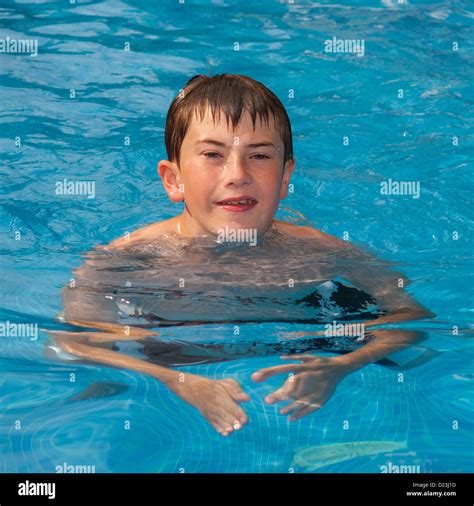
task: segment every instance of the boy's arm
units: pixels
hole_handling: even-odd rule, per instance
[[[362,265],[356,263],[347,265],[345,270],[340,274],[357,287],[364,290],[376,299],[381,309],[386,311],[385,315],[375,320],[365,322],[365,327],[369,326],[422,319],[435,317],[436,315],[417,302],[404,288],[411,282],[404,274],[381,265],[381,261],[368,254],[364,254],[364,260]]]
[[[386,357],[391,354],[407,348],[423,338],[423,333],[418,331],[398,330],[391,329],[389,330],[377,330],[369,331],[372,339],[366,344],[360,348],[350,353],[333,358],[343,367],[345,374],[350,373],[362,368],[371,363],[376,362]]]
[[[161,382],[186,402],[194,406],[219,433],[226,436],[246,423],[249,419],[239,403],[249,401],[248,395],[244,393],[238,382],[232,379],[214,380],[164,367],[105,348],[103,343],[111,343],[121,340],[133,340],[159,334],[142,328],[120,325],[113,323],[92,321],[94,313],[100,318],[113,321],[115,313],[113,308],[99,306],[94,302],[78,296],[76,291],[82,289],[77,285],[76,288],[66,287],[62,291],[65,322],[88,329],[100,330],[104,332],[51,332],[57,344],[65,351],[90,361],[114,367],[124,368],[152,376]],[[74,272],[75,277],[81,278],[90,274],[86,271],[95,267],[93,260],[86,260],[82,266]]]
[[[421,336],[420,332],[393,330],[378,330],[370,333],[376,334],[376,338],[360,349],[343,356],[330,357],[318,356],[307,354],[281,356],[286,360],[299,360],[300,364],[293,364],[278,365],[262,369],[253,373],[252,378],[255,382],[260,382],[278,374],[288,374],[287,378],[281,387],[271,393],[265,398],[265,402],[272,404],[284,401],[291,401],[280,410],[280,414],[289,415],[289,421],[296,420],[308,415],[323,406],[331,397],[335,391],[339,382],[347,375],[375,361],[382,359],[387,355],[410,345]]]
[[[285,415],[289,415],[289,420],[296,420],[308,415],[323,406],[333,394],[339,382],[347,375],[371,363],[376,362],[395,352],[410,346],[423,337],[422,332],[393,329],[370,329],[371,340],[358,349],[344,355],[328,357],[316,356],[309,354],[280,357],[286,360],[301,360],[300,364],[277,365],[256,371],[252,376],[253,381],[261,382],[277,374],[286,374],[291,373],[282,386],[267,396],[265,401],[271,404],[284,401],[291,401],[279,411]],[[400,273],[391,270],[381,265],[378,260],[333,237],[329,242],[341,251],[348,261],[342,269],[339,265],[333,275],[342,277],[376,298],[381,308],[388,312],[383,317],[363,323],[366,327],[388,323],[399,322],[436,316],[419,304],[403,288],[408,284],[408,279]],[[290,338],[305,335],[321,335],[325,332],[294,333]]]
[[[405,288],[410,284],[410,280],[403,274],[388,267],[389,262],[379,259],[373,255],[358,248],[351,243],[318,231],[314,231],[318,238],[327,242],[328,248],[338,250],[345,260],[342,264],[337,264],[338,272],[332,273],[348,280],[356,287],[362,289],[377,299],[380,307],[385,310],[387,314],[375,320],[365,322],[365,326],[379,325],[385,323],[408,321],[417,319],[432,318],[436,316],[412,298]]]
[[[195,407],[220,434],[226,436],[234,430],[239,429],[248,421],[248,417],[238,403],[250,400],[249,396],[243,391],[238,382],[232,379],[213,380],[204,377],[171,369],[104,348],[99,344],[120,340],[128,340],[142,337],[144,332],[151,333],[139,328],[130,328],[131,332],[111,333],[109,324],[105,324],[107,332],[50,332],[53,336],[55,341],[65,352],[73,354],[86,360],[111,366],[135,371],[156,378],[186,402]],[[95,322],[87,322],[89,327]],[[99,322],[98,326],[105,326]],[[95,347],[89,343],[96,343]]]
[[[390,323],[402,322],[435,317],[436,315],[428,310],[411,297],[404,289],[410,282],[406,276],[385,266],[383,261],[359,249],[352,244],[328,235],[318,233],[319,239],[323,236],[329,247],[339,249],[346,259],[343,267],[338,266],[338,272],[332,273],[349,281],[356,287],[364,290],[378,301],[380,308],[386,311],[385,315],[376,319],[363,322],[364,327],[370,327]],[[334,358],[334,363],[340,363],[347,372],[352,372],[370,363],[378,361],[390,354],[403,349],[411,345],[422,338],[422,333],[408,330],[383,330],[377,329],[369,331],[372,339],[358,350]],[[325,335],[324,331],[314,332],[292,333],[286,334],[287,338],[311,335]]]
[[[119,325],[114,323],[76,320],[68,319],[66,323],[86,329],[99,329],[104,332],[85,331],[81,332],[53,331],[48,332],[54,339],[55,343],[64,351],[88,360],[116,367],[125,368],[152,376],[167,385],[177,381],[179,372],[138,359],[95,345],[106,343],[111,343],[122,340],[135,340],[146,337],[159,336],[156,332],[136,327]]]
[[[436,315],[420,304],[403,289],[410,281],[401,273],[378,268],[375,268],[372,274],[368,271],[360,272],[349,271],[346,277],[351,283],[367,292],[375,298],[379,304],[380,309],[385,310],[387,314],[376,319],[365,322],[365,327],[390,323],[401,322],[435,317]],[[399,283],[403,283],[403,287],[399,287]]]
[[[87,255],[82,265],[73,271],[74,278],[77,282],[75,287],[65,286],[61,292],[64,310],[62,314],[66,323],[83,328],[83,332],[67,332],[63,331],[49,332],[58,346],[64,351],[93,362],[100,363],[110,366],[128,369],[154,377],[171,389],[179,389],[180,372],[105,348],[100,344],[111,343],[123,340],[135,340],[145,337],[158,336],[158,333],[142,328],[122,325],[105,321],[89,321],[84,319],[97,309],[96,304],[89,303],[82,297],[76,296],[83,279],[89,277],[93,277],[93,272],[97,266],[96,262],[91,255]],[[106,319],[113,317],[103,308],[99,308],[100,315]],[[106,246],[96,246],[94,250],[108,249],[110,245]],[[99,329],[103,332],[95,332]]]
[[[116,367],[129,369],[140,373],[147,374],[154,377],[167,386],[175,386],[178,380],[180,372],[173,370],[119,353],[115,351],[92,345],[89,343],[101,343],[114,342],[118,340],[130,340],[142,336],[135,333],[133,337],[125,332],[119,333],[83,332],[81,333],[58,331],[60,332],[50,332],[54,338],[55,342],[66,352],[80,357],[84,359]]]

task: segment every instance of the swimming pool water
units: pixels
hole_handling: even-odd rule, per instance
[[[287,472],[310,472],[292,461],[300,448],[364,441],[396,441],[406,443],[406,450],[364,456],[324,466],[315,472],[379,472],[386,464],[416,466],[427,472],[472,472],[473,347],[472,342],[472,154],[472,15],[467,1],[417,2],[374,1],[354,2],[241,2],[224,0],[152,3],[143,1],[58,3],[54,2],[2,2],[0,38],[37,39],[38,55],[0,53],[0,138],[2,183],[1,321],[37,323],[42,330],[37,339],[0,336],[0,472],[52,472],[62,464],[95,466],[95,472]],[[426,332],[428,339],[419,345],[431,352],[429,362],[401,372],[373,364],[345,378],[330,401],[319,411],[293,424],[262,399],[283,381],[281,375],[258,385],[249,378],[254,370],[281,362],[278,357],[260,357],[180,368],[216,379],[233,376],[253,399],[245,405],[250,421],[244,429],[225,438],[216,433],[198,413],[153,379],[130,371],[58,361],[45,356],[46,329],[63,328],[53,317],[61,310],[60,289],[67,283],[85,251],[145,224],[169,218],[179,211],[167,198],[156,173],[156,163],[165,156],[163,137],[165,115],[172,98],[193,74],[245,73],[269,86],[280,97],[291,117],[297,165],[293,178],[294,192],[281,205],[277,218],[308,225],[349,240],[383,258],[391,260],[413,281],[408,290],[438,318],[406,325]],[[231,325],[166,328],[165,336],[187,341],[212,336],[233,338]],[[287,331],[315,330],[311,325],[266,322],[242,325],[242,339],[257,339]],[[324,53],[325,39],[365,39],[365,55]],[[389,179],[420,182],[420,195],[381,195],[380,183]],[[66,179],[95,182],[95,195],[57,195],[56,184]],[[97,382],[99,394],[85,399],[81,394]]]

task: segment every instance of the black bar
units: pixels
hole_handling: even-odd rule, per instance
[[[467,474],[294,474],[4,474],[0,475],[0,506],[33,505],[101,506],[106,504],[139,506],[182,505],[236,505],[241,506],[253,504],[322,506],[329,505],[365,505],[390,506],[395,505],[472,506],[474,502],[472,475]],[[50,499],[47,494],[53,495],[51,490],[34,484],[55,484],[55,497]],[[20,485],[23,492],[42,492],[47,495],[19,495]],[[406,492],[416,492],[422,495],[408,496]],[[457,495],[433,495],[453,492]]]

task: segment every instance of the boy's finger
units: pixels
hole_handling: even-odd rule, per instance
[[[264,380],[274,375],[284,373],[288,373],[293,371],[298,364],[289,364],[285,365],[274,366],[267,368],[262,369],[253,373],[252,376],[252,380],[255,382],[259,382]]]
[[[230,389],[233,396],[237,396],[244,397],[250,399],[250,397],[244,391],[238,382],[235,381],[233,384],[230,384]]]
[[[241,424],[243,425],[247,423],[248,421],[248,417],[245,411],[241,410],[241,412],[239,414],[239,419]]]
[[[223,416],[228,424],[229,424],[235,429],[236,423],[239,427],[248,421],[248,418],[245,412],[237,403],[232,406],[226,407],[226,411]]]
[[[227,381],[226,386],[227,391],[231,396],[235,400],[239,402],[247,402],[250,400],[250,396],[244,392],[239,383],[234,380],[223,380]]]
[[[230,428],[231,430],[229,432],[236,430],[240,430],[247,421],[247,418],[243,410],[238,409],[240,410],[228,411],[225,416],[225,424],[226,428]]]
[[[218,418],[218,422],[223,431],[229,433],[233,431],[233,416],[228,413],[225,414],[225,415]]]
[[[233,395],[233,398],[238,401],[241,402],[246,402],[250,401],[250,396],[244,392],[237,392],[237,393]]]
[[[293,396],[292,392],[288,389],[283,387],[279,389],[270,394],[265,398],[265,402],[272,404],[276,402],[287,401],[285,400],[290,400]]]
[[[239,407],[235,413],[234,428],[236,428],[235,426],[236,424],[241,425],[237,428],[242,428],[240,427],[248,422],[248,417],[244,410]]]
[[[226,402],[223,406],[224,410],[222,412],[221,416],[226,422],[230,426],[235,428],[234,426],[236,422],[241,425],[247,422],[248,420],[247,416],[244,410],[237,404],[229,399],[229,402]]]
[[[298,399],[296,399],[296,400],[289,404],[283,407],[280,411],[281,414],[287,414],[292,413],[298,410],[300,410],[307,406],[308,406],[308,402]]]
[[[234,388],[241,389],[240,385],[235,379],[231,378],[225,378],[221,380],[220,381],[220,382],[230,388]]]
[[[232,422],[233,430],[240,430],[242,428],[243,424],[240,419],[237,418]]]
[[[211,424],[216,431],[222,435],[225,436],[229,433],[228,432],[225,428],[225,424],[224,421],[217,420],[212,422],[211,423]]]
[[[289,421],[294,421],[302,418],[315,411],[321,407],[321,404],[311,403],[310,403],[297,412],[291,416],[289,417]]]
[[[292,355],[283,355],[280,357],[281,359],[298,360],[304,361],[313,360],[318,357],[314,355],[302,354],[296,354]]]

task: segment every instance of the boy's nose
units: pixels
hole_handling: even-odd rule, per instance
[[[237,186],[240,186],[244,184],[248,184],[251,180],[250,174],[246,167],[245,162],[237,158],[228,161],[224,166],[225,180],[226,184],[233,184]]]

